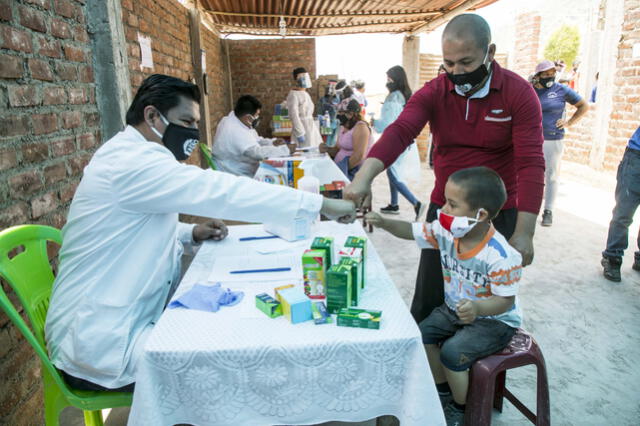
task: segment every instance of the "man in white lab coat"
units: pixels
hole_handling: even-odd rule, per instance
[[[258,99],[250,95],[243,95],[237,101],[234,109],[219,122],[214,139],[212,154],[219,170],[237,175],[253,177],[259,166],[259,162],[270,157],[281,157],[288,156],[294,152],[297,146],[295,143],[287,144],[281,139],[268,139],[259,136],[256,130],[262,106]]]
[[[314,218],[321,212],[331,218],[347,222],[355,220],[355,207],[350,201],[324,199],[318,195],[179,163],[187,158],[197,143],[200,93],[196,85],[172,77],[155,74],[143,81],[127,113],[125,129],[106,142],[98,149],[85,169],[69,210],[59,257],[59,271],[54,283],[46,323],[45,332],[50,358],[72,386],[79,389],[132,389],[138,360],[147,337],[164,309],[171,287],[179,280],[181,256],[185,245],[197,244],[206,239],[223,239],[227,230],[219,220],[196,226],[178,222],[178,213],[252,222],[270,222],[285,225],[297,218]]]

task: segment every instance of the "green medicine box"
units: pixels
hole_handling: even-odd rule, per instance
[[[325,268],[325,272],[336,260],[334,254],[333,256],[334,238],[332,237],[316,237],[313,241],[311,246],[311,250],[321,250],[325,251],[325,257],[326,261]]]
[[[256,307],[267,315],[271,318],[275,318],[283,314],[282,309],[281,303],[276,300],[272,297],[265,293],[260,294],[256,295]]]
[[[352,283],[351,306],[358,306],[359,302],[362,285],[363,274],[362,263],[361,259],[345,257],[343,257],[339,263],[342,264],[347,265],[351,267],[352,279]]]
[[[382,311],[370,310],[351,308],[343,308],[338,312],[337,319],[337,325],[341,326],[374,329],[379,329],[381,320]]]
[[[325,250],[306,250],[302,256],[302,265],[304,285],[304,292],[310,299],[324,299],[326,296],[326,276],[327,262]]]
[[[352,290],[352,275],[351,266],[346,264],[339,264],[337,265],[332,265],[327,273],[327,308],[330,313],[336,313],[342,308],[347,308],[351,306]]]
[[[365,237],[349,236],[346,241],[344,245],[345,248],[349,248],[351,247],[358,248],[362,249],[362,261],[363,279],[361,285],[364,289],[366,278],[366,268],[367,246],[367,238]]]

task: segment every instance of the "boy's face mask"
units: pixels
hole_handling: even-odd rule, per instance
[[[463,216],[453,216],[442,212],[441,209],[437,209],[437,214],[438,220],[442,227],[451,233],[456,238],[461,238],[471,231],[478,222],[479,224],[479,218],[480,212],[485,209],[479,209],[475,218],[471,218]]]
[[[303,73],[298,75],[297,79],[297,83],[299,87],[304,88],[310,88],[313,86],[312,85],[309,73]]]
[[[167,126],[163,135],[154,126],[150,126],[152,131],[159,137],[161,138],[163,143],[173,154],[178,161],[186,160],[191,154],[197,145],[199,140],[199,130],[197,129],[186,127],[170,122],[158,111],[161,119]]]

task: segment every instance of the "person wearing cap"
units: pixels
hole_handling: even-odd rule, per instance
[[[436,219],[438,209],[445,204],[444,187],[449,176],[457,170],[484,165],[497,172],[504,181],[507,191],[507,201],[493,223],[495,227],[523,257],[523,266],[530,264],[534,257],[533,237],[544,188],[544,168],[542,122],[540,103],[531,84],[513,72],[503,69],[494,59],[496,47],[491,41],[490,27],[483,18],[475,14],[461,14],[452,19],[445,28],[442,37],[442,50],[445,73],[428,82],[411,96],[399,117],[389,126],[371,150],[351,184],[345,188],[344,196],[355,201],[358,206],[370,207],[372,180],[396,160],[420,133],[427,123],[433,134],[435,184],[427,214],[428,223]],[[416,321],[420,322],[429,315],[434,308],[442,304],[444,299],[440,253],[436,250],[422,250],[411,311]]]
[[[305,68],[300,67],[293,70],[293,78],[295,82],[295,86],[290,90],[286,100],[290,118],[293,126],[292,133],[292,141],[297,142],[298,146],[303,148],[308,147],[317,147],[322,141],[320,133],[314,119],[314,104],[309,94],[306,90],[312,87],[311,79],[309,74]]]
[[[555,82],[557,70],[555,65],[552,61],[546,60],[538,64],[531,81],[540,101],[542,112],[542,120],[544,140],[543,149],[545,161],[545,180],[544,207],[541,226],[551,226],[553,220],[552,213],[558,187],[559,166],[563,150],[563,140],[566,128],[576,123],[588,110],[588,104],[579,94],[566,85]],[[577,107],[570,119],[565,119],[565,108],[567,102]]]
[[[361,107],[357,100],[353,99],[346,99],[339,105],[337,117],[341,126],[338,135],[337,143],[335,147],[330,147],[323,143],[319,147],[320,153],[328,152],[335,162],[345,175],[351,180],[359,169],[365,158],[367,153],[373,142],[373,135],[368,123],[361,117]]]

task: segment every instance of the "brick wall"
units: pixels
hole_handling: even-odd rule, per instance
[[[589,164],[590,155],[593,148],[593,129],[595,125],[596,115],[595,110],[592,106],[587,113],[581,119],[578,123],[566,130],[564,141],[563,159],[574,162],[584,164]],[[566,107],[568,119],[575,112],[575,108],[567,104]]]
[[[263,106],[261,116],[262,118],[258,133],[266,136],[270,135],[270,124],[275,104],[284,101],[294,82],[292,75],[293,68],[305,67],[310,74],[312,81],[316,78],[315,39],[311,38],[306,39],[286,38],[284,39],[250,40],[228,40],[231,68],[233,99],[234,104],[238,97],[245,94],[256,96],[261,102]],[[309,92],[316,103],[317,94],[312,88]]]
[[[230,83],[226,55],[223,42],[216,34],[205,28],[201,31],[202,45],[206,53],[206,70],[208,82],[208,92],[209,112],[211,128],[211,140],[213,140],[213,135],[221,118],[228,114],[232,107],[230,100]]]
[[[526,79],[534,71],[539,58],[540,50],[540,36],[541,16],[534,12],[527,12],[517,15],[516,20],[515,44],[512,64],[510,69]]]
[[[65,220],[67,209],[85,166],[100,141],[99,117],[95,100],[95,91],[89,37],[86,28],[86,8],[83,1],[61,0],[0,0],[0,229],[23,223],[38,223],[61,227]],[[39,366],[34,353],[4,314],[0,312],[0,423],[13,425],[42,423],[42,396],[39,375]],[[3,283],[4,290],[10,293],[7,285]]]
[[[611,116],[609,128],[609,137],[604,157],[603,168],[615,171],[621,159],[628,141],[632,134],[640,125],[640,75],[640,57],[632,58],[633,45],[640,43],[640,0],[625,0],[624,5],[625,7],[621,41],[618,46],[618,57],[616,67],[615,81],[613,97],[613,112]]]

